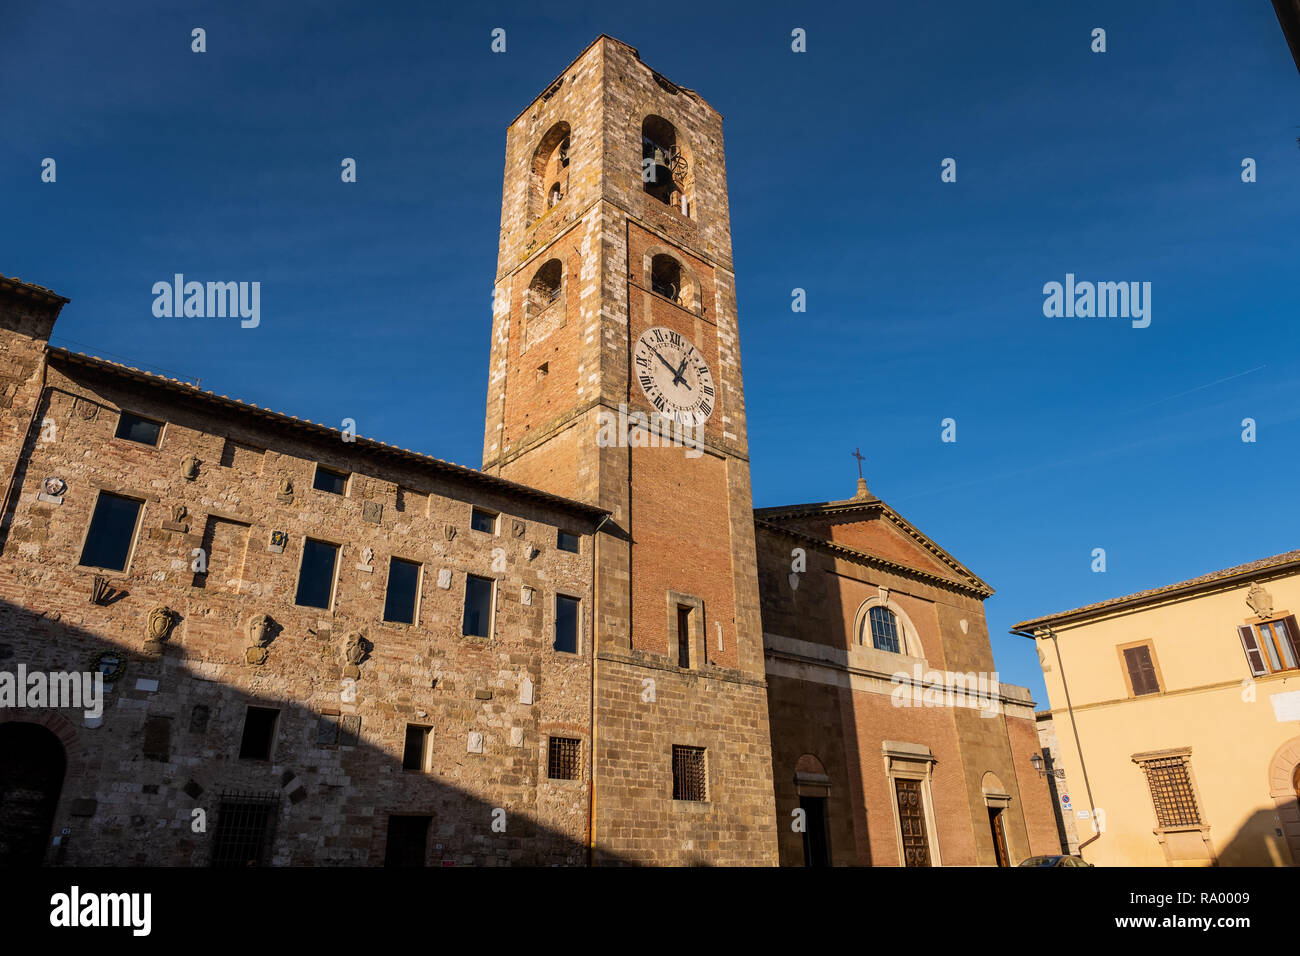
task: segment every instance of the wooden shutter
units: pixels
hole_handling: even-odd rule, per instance
[[[1134,696],[1140,696],[1159,692],[1159,687],[1149,649],[1146,645],[1124,649],[1124,656],[1127,667]]]
[[[1269,672],[1263,656],[1263,652],[1259,646],[1254,626],[1245,625],[1238,627],[1239,636],[1253,676],[1260,676],[1265,675]]]
[[[1297,631],[1297,619],[1295,615],[1290,615],[1282,621],[1286,628],[1288,638],[1295,655],[1296,660],[1300,663],[1300,632]]]

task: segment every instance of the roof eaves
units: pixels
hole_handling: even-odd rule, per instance
[[[99,358],[55,347],[48,350],[51,358],[90,368],[121,378],[182,394],[196,401],[239,413],[252,415],[272,424],[320,437],[340,437],[342,432],[331,427],[274,411],[237,399],[207,391],[189,383]],[[376,440],[357,436],[352,443],[359,449],[392,457],[504,493],[523,495],[559,508],[595,518],[609,514],[607,510],[484,473],[478,470]]]

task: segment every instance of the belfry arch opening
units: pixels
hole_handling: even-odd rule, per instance
[[[642,179],[645,192],[688,218],[694,218],[694,181],[689,149],[671,122],[657,115],[650,115],[644,119],[642,127]]]
[[[559,204],[568,195],[571,140],[571,129],[567,122],[562,121],[553,125],[542,137],[534,151],[530,173],[529,222],[534,221]]]
[[[531,316],[536,315],[545,310],[561,298],[563,289],[563,268],[559,259],[551,259],[543,264],[537,271],[529,284],[526,313]]]

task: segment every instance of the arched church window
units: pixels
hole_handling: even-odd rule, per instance
[[[872,644],[876,649],[896,653],[901,653],[900,629],[896,616],[889,608],[882,606],[874,606],[869,609],[868,620]]]

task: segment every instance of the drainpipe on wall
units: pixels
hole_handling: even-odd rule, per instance
[[[27,448],[37,424],[37,417],[45,396],[47,381],[48,355],[48,342],[41,351],[40,368],[40,382],[27,428],[17,453],[6,487],[3,500],[0,504],[0,521],[6,524],[0,530],[0,543],[7,543],[10,500],[13,494],[18,470],[22,462],[23,455]]]
[[[596,794],[595,785],[596,763],[596,663],[597,633],[599,614],[597,561],[599,534],[611,515],[607,514],[602,517],[593,530],[592,563],[592,593],[591,608],[592,620],[590,646],[591,655],[590,734],[591,776],[589,786],[589,809],[587,827],[587,864],[589,868],[594,866],[595,824],[595,806]]]
[[[1088,800],[1094,832],[1093,836],[1079,844],[1078,849],[1081,859],[1083,848],[1100,838],[1101,832],[1097,827],[1095,802],[1092,795],[1083,752],[1074,715],[1056,633],[1051,627],[1045,629],[1046,636],[1051,638],[1056,653],[1072,731],[1080,761],[1080,767]],[[1044,631],[1031,634],[1024,634],[1037,639]]]

